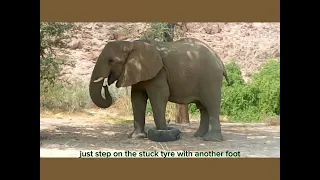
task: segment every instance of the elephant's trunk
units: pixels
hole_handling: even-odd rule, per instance
[[[105,98],[105,99],[102,97],[101,92],[103,86],[104,80],[108,75],[110,71],[109,69],[104,76],[102,74],[100,70],[99,72],[99,66],[96,65],[92,73],[89,85],[89,92],[91,99],[95,105],[101,108],[107,108],[111,106],[112,102],[112,98],[108,90],[108,86],[104,86]]]

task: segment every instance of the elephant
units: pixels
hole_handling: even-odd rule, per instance
[[[145,116],[147,100],[149,99],[151,104],[156,129],[161,130],[168,130],[165,118],[166,106],[168,102],[183,104],[195,103],[200,112],[200,124],[198,129],[194,134],[195,137],[200,137],[205,141],[223,141],[220,120],[219,118],[221,106],[222,82],[224,76],[229,85],[230,83],[225,68],[221,60],[211,48],[203,42],[194,38],[183,38],[173,42],[165,42],[145,40],[123,41],[111,41],[106,44],[99,56],[92,72],[89,84],[89,92],[92,102],[100,108],[109,108],[112,104],[112,98],[107,87],[116,82],[116,88],[131,86],[131,99],[134,122],[134,128],[127,138],[146,138],[147,134],[145,130]],[[105,98],[103,98],[101,92],[104,87]],[[105,79],[107,79],[107,85],[103,85]]]
[[[218,61],[217,61],[220,65],[223,70],[223,75],[225,78],[227,82],[228,87],[229,86],[233,83],[232,82],[229,78],[227,74],[226,69],[224,65],[224,64],[221,59],[215,51],[209,46],[205,43],[197,39],[193,38],[184,38],[180,39],[176,41],[173,42],[182,43],[189,43],[201,45],[206,46],[210,51],[211,49],[212,54],[216,57]],[[158,41],[149,40],[138,40],[136,41],[140,41],[156,44],[157,42]]]

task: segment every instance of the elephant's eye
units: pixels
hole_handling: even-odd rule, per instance
[[[110,64],[114,64],[115,61],[113,59],[109,59],[108,63]]]

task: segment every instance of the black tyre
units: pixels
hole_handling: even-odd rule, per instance
[[[179,129],[172,127],[168,127],[168,130],[157,130],[156,128],[152,128],[148,129],[148,139],[152,141],[158,142],[162,142],[175,141],[180,139],[181,137],[181,131]]]

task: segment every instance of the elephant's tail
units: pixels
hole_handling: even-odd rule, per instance
[[[225,66],[223,64],[223,75],[225,78],[227,82],[227,85],[230,86],[232,85],[232,80],[231,82],[227,74]]]
[[[223,69],[223,75],[225,78],[227,82],[227,86],[231,86],[232,84],[232,82],[229,78],[224,64],[219,56],[215,51],[214,53],[215,55],[218,59],[218,61],[219,59]]]

